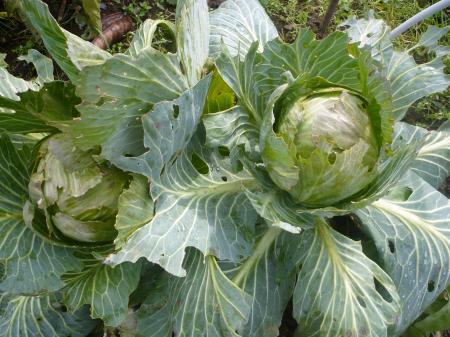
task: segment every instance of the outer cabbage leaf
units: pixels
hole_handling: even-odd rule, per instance
[[[145,153],[137,157],[123,155],[114,159],[114,163],[123,170],[138,173],[153,179],[158,180],[164,165],[170,161],[174,155],[182,151],[190,141],[200,122],[201,117],[211,78],[212,77],[208,76],[197,84],[194,88],[186,91],[178,98],[169,102],[166,101],[155,104],[154,108],[142,118],[144,133],[144,145],[147,149]]]
[[[269,41],[278,37],[278,33],[274,25],[264,10],[258,0],[227,0],[217,9],[210,14],[210,20],[211,30],[209,51],[211,56],[217,57],[222,49],[222,44],[224,44],[233,56],[239,55],[241,57],[245,57],[253,42],[257,41],[259,45],[258,50],[262,51],[265,44]]]
[[[401,317],[397,323],[397,333],[402,333],[435,299],[450,284],[450,207],[448,199],[411,171],[407,176],[394,187],[389,195],[356,212],[362,223],[364,230],[368,232],[373,239],[378,249],[383,267],[392,278],[398,290],[401,299],[402,313]]]
[[[102,63],[111,56],[110,54],[93,45],[93,44],[61,28],[56,21],[51,15],[46,4],[39,0],[20,0],[23,12],[29,22],[38,32],[43,40],[45,46],[58,64],[73,82],[78,78],[78,72],[84,67]]]
[[[66,285],[64,292],[65,295],[64,302],[72,311],[77,311],[86,304],[90,304],[91,318],[101,318],[107,326],[118,326],[125,318],[128,312],[128,303],[130,294],[135,290],[139,282],[141,267],[140,263],[133,264],[129,263],[121,264],[113,268],[104,264],[102,257],[97,251],[95,256],[81,251],[76,255],[84,265],[83,270],[64,274],[63,279]]]
[[[0,97],[0,108],[8,109],[9,112],[0,113],[0,129],[10,133],[17,133],[56,132],[61,121],[66,121],[78,116],[75,105],[79,103],[79,99],[74,95],[75,88],[69,83],[57,81],[44,84],[39,91],[29,90],[18,94],[20,101]]]
[[[0,199],[0,262],[4,274],[0,282],[0,291],[21,294],[30,294],[45,291],[54,291],[63,287],[63,283],[59,277],[64,273],[71,270],[77,270],[81,268],[80,262],[73,255],[72,250],[50,244],[36,234],[26,226],[22,218],[22,207],[28,195],[27,185],[29,178],[27,168],[27,159],[23,151],[19,152],[7,137],[1,137],[0,142],[0,184],[2,192]]]
[[[185,276],[185,271],[181,268],[186,248],[192,246],[197,248],[206,255],[212,254],[220,258],[237,262],[243,256],[247,256],[251,251],[253,232],[253,227],[256,217],[253,209],[243,191],[244,187],[254,183],[253,178],[245,171],[237,173],[233,172],[230,166],[228,157],[223,157],[217,152],[202,152],[198,147],[191,150],[180,153],[174,163],[166,166],[159,180],[152,180],[151,189],[152,196],[155,201],[155,214],[152,221],[136,231],[118,253],[109,257],[108,262],[116,264],[126,261],[134,262],[140,257],[145,257],[150,261],[160,265],[169,272],[178,276]],[[207,166],[208,173],[200,173],[192,162],[193,158]]]
[[[301,250],[304,254],[301,260],[302,268],[298,276],[297,283],[293,298],[294,304],[294,317],[298,320],[302,336],[358,336],[385,337],[390,336],[387,329],[395,323],[399,315],[398,295],[391,279],[377,264],[364,255],[360,243],[352,240],[334,230],[323,220],[318,220],[314,229],[308,230],[303,233]],[[382,285],[382,290],[375,286],[377,282]]]
[[[151,179],[151,195],[155,203],[155,213],[152,220],[133,234],[118,253],[109,257],[108,262],[116,264],[126,261],[135,261],[140,257],[145,257],[150,261],[158,264],[171,273],[178,276],[186,275],[182,265],[185,249],[190,246],[196,247],[206,255],[215,255],[222,259],[238,260],[250,252],[255,214],[243,191],[244,186],[253,184],[254,180],[245,170],[238,172],[233,171],[228,157],[223,157],[218,151],[204,148],[203,129],[199,129],[196,136],[192,138],[198,127],[210,81],[209,77],[202,80],[192,89],[186,92],[178,99],[172,102],[163,102],[156,105],[153,111],[144,117],[145,144],[149,151],[140,157],[124,158],[118,163],[121,168],[145,175]]]
[[[28,62],[32,62],[38,75],[37,79],[30,81],[26,81],[20,78],[13,76],[6,69],[7,63],[2,64],[5,54],[0,54],[0,97],[4,97],[13,100],[19,100],[18,93],[26,91],[30,89],[33,90],[37,90],[41,87],[43,83],[49,82],[53,80],[53,65],[51,60],[35,50],[30,49],[27,55],[18,58]],[[0,106],[0,112],[4,111]]]
[[[436,57],[429,62],[421,64],[416,64],[413,57],[407,52],[400,52],[394,51],[392,43],[389,37],[390,30],[383,21],[374,18],[373,13],[369,13],[368,18],[356,20],[355,18],[349,19],[341,25],[347,27],[347,33],[350,37],[352,42],[359,43],[360,48],[370,48],[373,57],[379,61],[381,69],[391,86],[393,103],[393,114],[397,121],[402,119],[410,105],[411,105],[420,98],[438,92],[446,90],[450,83],[450,77],[443,72],[444,68],[442,57],[446,55],[449,51],[442,50],[442,53],[437,53]],[[429,47],[434,44],[441,36],[442,30],[437,35],[436,32],[427,31],[427,34],[420,40],[419,45]]]
[[[178,0],[176,8],[176,37],[179,57],[189,84],[193,87],[202,77],[203,73],[203,69],[208,57],[208,51],[210,32],[208,6],[206,0]]]
[[[191,249],[186,258],[185,267],[187,271],[186,277],[178,278],[173,276],[161,278],[158,291],[152,291],[138,313],[138,336],[153,337],[170,337],[174,335],[181,337],[193,336],[200,337],[239,337],[236,331],[246,321],[250,311],[251,298],[224,275],[214,258],[210,256],[205,257],[197,251]]]
[[[86,336],[95,326],[98,322],[91,320],[88,315],[88,308],[84,307],[74,313],[68,312],[66,307],[62,303],[60,294],[33,296],[13,296],[5,294],[0,294],[0,337],[32,337],[36,336],[55,337],[65,336],[80,337]]]
[[[441,131],[428,131],[420,127],[414,126],[400,122],[396,124],[393,148],[396,149],[412,142],[421,141],[422,145],[413,164],[412,162],[411,170],[435,188],[439,188],[445,180],[450,174],[450,132],[445,130]]]
[[[137,155],[143,153],[141,117],[150,110],[155,103],[162,101],[175,99],[188,88],[176,56],[169,54],[163,54],[150,48],[142,50],[136,58],[121,54],[116,55],[103,64],[91,67],[81,72],[77,93],[82,99],[82,103],[77,107],[81,114],[81,119],[67,124],[67,131],[73,135],[76,143],[80,148],[85,149],[100,145],[102,146],[102,156],[115,163],[116,158],[122,156]]]

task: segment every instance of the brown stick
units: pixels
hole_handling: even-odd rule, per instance
[[[321,24],[320,31],[321,35],[324,35],[333,16],[336,11],[338,6],[339,0],[330,0],[330,2],[327,10]]]

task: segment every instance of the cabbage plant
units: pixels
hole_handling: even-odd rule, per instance
[[[430,62],[417,64],[409,52],[395,50],[385,23],[369,14],[368,18],[347,20],[340,30],[319,41],[310,30],[301,29],[294,43],[284,43],[258,0],[228,0],[210,13],[205,0],[178,0],[175,23],[162,20],[147,20],[136,32],[126,53],[111,55],[61,28],[41,0],[20,0],[27,19],[40,35],[49,54],[67,76],[67,81],[54,80],[52,60],[33,50],[21,58],[35,65],[37,77],[29,82],[9,74],[3,61],[0,67],[0,186],[0,336],[88,336],[93,330],[123,336],[168,337],[174,336],[277,337],[283,316],[291,314],[298,324],[296,336],[344,336],[373,337],[415,335],[431,331],[430,323],[446,321],[442,292],[450,285],[450,207],[448,198],[438,191],[450,173],[450,123],[432,131],[402,122],[408,108],[421,97],[446,90],[450,82],[442,61],[449,51],[437,42],[449,29],[430,27],[414,48],[426,49]],[[173,52],[159,51],[152,42],[160,28],[173,35]]]

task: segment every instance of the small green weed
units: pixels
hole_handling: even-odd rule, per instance
[[[149,2],[144,0],[113,0],[116,4],[120,5],[123,12],[131,16],[138,25],[142,23],[146,19],[151,17],[153,19],[174,19],[173,11],[170,7],[172,4],[166,0],[158,0]]]

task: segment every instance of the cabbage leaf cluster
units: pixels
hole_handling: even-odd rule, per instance
[[[437,309],[441,294],[450,284],[450,203],[439,189],[450,174],[450,123],[432,131],[402,122],[408,108],[420,98],[448,89],[450,81],[442,63],[449,50],[437,43],[448,30],[430,27],[415,47],[427,50],[430,62],[417,64],[409,52],[395,50],[389,36],[390,28],[370,13],[366,19],[348,19],[340,30],[318,41],[310,30],[301,29],[294,43],[286,44],[257,0],[226,0],[217,10],[209,11],[206,0],[178,0],[175,24],[164,20],[148,20],[137,30],[127,52],[112,55],[61,28],[41,0],[19,0],[20,7],[27,20],[40,35],[49,54],[67,76],[67,81],[53,79],[53,61],[33,49],[22,59],[35,65],[37,77],[29,82],[11,75],[0,61],[0,337],[39,336],[86,336],[102,323],[105,331],[123,336],[168,337],[277,337],[284,313],[292,300],[292,314],[298,324],[297,336],[337,337],[341,336],[378,337],[401,336],[425,311],[435,307],[434,316],[417,324],[414,333],[428,329],[431,321],[442,322],[446,311]],[[175,53],[163,52],[152,43],[159,28],[172,32]]]

